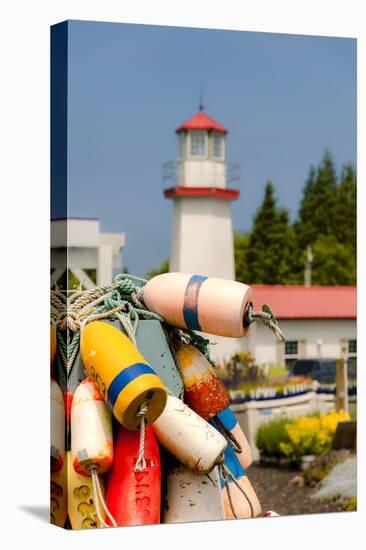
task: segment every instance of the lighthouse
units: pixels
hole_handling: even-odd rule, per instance
[[[227,188],[226,139],[229,130],[206,114],[201,105],[199,112],[179,126],[176,130],[178,142],[175,177],[175,185],[164,190],[165,197],[174,200],[170,265],[170,272],[182,272],[233,279],[235,278],[233,235],[231,213],[231,201],[236,200],[240,194],[237,189]]]

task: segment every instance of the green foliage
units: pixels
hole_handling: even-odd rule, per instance
[[[313,246],[313,257],[314,257],[312,269],[312,284],[317,285],[351,285],[355,283],[356,277],[356,257],[353,249],[351,245],[339,243],[334,235],[329,236],[321,235],[315,242]]]
[[[253,284],[304,284],[305,251],[307,246],[311,245],[313,254],[312,277],[312,285],[350,285],[356,283],[356,173],[352,165],[347,164],[342,167],[340,176],[337,175],[330,152],[326,151],[318,167],[311,167],[304,187],[297,217],[294,223],[290,222],[288,210],[277,206],[274,187],[271,182],[267,182],[262,203],[254,216],[251,230],[245,233],[241,232],[234,232],[234,248],[236,280]],[[169,263],[166,259],[159,268],[151,270],[147,275],[147,279],[169,271]]]
[[[286,366],[284,365],[277,365],[269,362],[266,374],[268,379],[271,379],[284,378],[288,375],[288,371]]]
[[[256,445],[261,452],[270,456],[281,457],[286,457],[294,462],[298,462],[301,456],[309,454],[320,455],[329,453],[338,422],[349,419],[349,415],[341,411],[339,412],[333,411],[327,414],[313,414],[292,418],[283,418],[271,420],[260,425],[256,434]]]
[[[248,268],[247,257],[248,250],[249,246],[249,234],[234,232],[234,256],[235,264],[236,280],[240,282],[247,283],[251,276]]]
[[[353,497],[344,498],[344,510],[347,511],[352,512],[357,511],[357,497],[355,496],[351,496]]]
[[[330,235],[334,234],[334,212],[337,206],[337,181],[332,158],[327,150],[322,161],[317,170],[311,167],[310,172],[303,191],[303,196],[300,205],[298,221],[295,226],[300,248],[304,249],[307,245],[315,242],[319,235]]]
[[[153,269],[147,273],[146,278],[146,279],[150,279],[158,275],[169,272],[169,260],[165,260],[161,265],[159,268]]]
[[[327,150],[322,160],[317,168],[311,167],[305,184],[297,218],[293,224],[290,223],[288,211],[282,208],[278,208],[272,183],[267,183],[262,204],[255,214],[251,231],[245,234],[239,233],[234,234],[236,277],[239,281],[255,284],[304,284],[305,251],[308,245],[312,246],[313,257],[312,276],[312,285],[350,285],[356,283],[356,174],[354,168],[349,164],[343,166],[340,177],[337,176],[331,154]]]
[[[246,261],[251,283],[281,284],[291,278],[291,257],[295,243],[293,231],[289,226],[289,215],[287,210],[277,208],[276,201],[274,194],[274,188],[271,182],[267,182],[265,189],[265,193],[263,202],[261,206],[257,211],[253,223],[253,228],[249,236],[246,254]]]
[[[283,453],[280,447],[281,442],[289,443],[289,438],[285,426],[291,421],[288,417],[278,418],[261,424],[256,433],[256,445],[261,453],[269,456],[278,457],[283,456]]]

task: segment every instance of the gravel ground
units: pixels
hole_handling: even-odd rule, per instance
[[[294,484],[290,482],[295,476],[299,476],[301,473],[295,470],[288,470],[253,464],[248,471],[248,476],[257,494],[262,507],[263,512],[270,510],[274,511],[281,515],[294,515],[314,513],[325,513],[342,511],[342,506],[337,498],[317,500],[310,497],[317,491],[303,485],[303,487]]]

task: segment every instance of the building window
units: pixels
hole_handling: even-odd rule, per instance
[[[195,132],[191,132],[190,137],[190,155],[193,156],[204,156],[205,154],[205,133],[203,132],[197,131]]]
[[[213,142],[212,140],[213,148],[213,157],[221,159],[223,156],[223,138],[220,134],[214,133],[213,136]]]
[[[285,344],[285,355],[297,355],[298,353],[298,341],[292,340],[294,341],[286,341]]]
[[[298,341],[296,340],[290,340],[285,342],[285,364],[290,374],[292,371],[292,367],[298,357]]]
[[[348,353],[349,355],[356,354],[357,352],[357,340],[349,340],[348,343]]]

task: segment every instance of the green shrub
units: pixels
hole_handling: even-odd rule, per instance
[[[280,442],[289,442],[289,438],[285,426],[287,424],[292,421],[287,417],[282,417],[262,424],[259,427],[256,434],[256,445],[260,452],[266,455],[277,457],[283,456],[283,453],[280,448]]]

